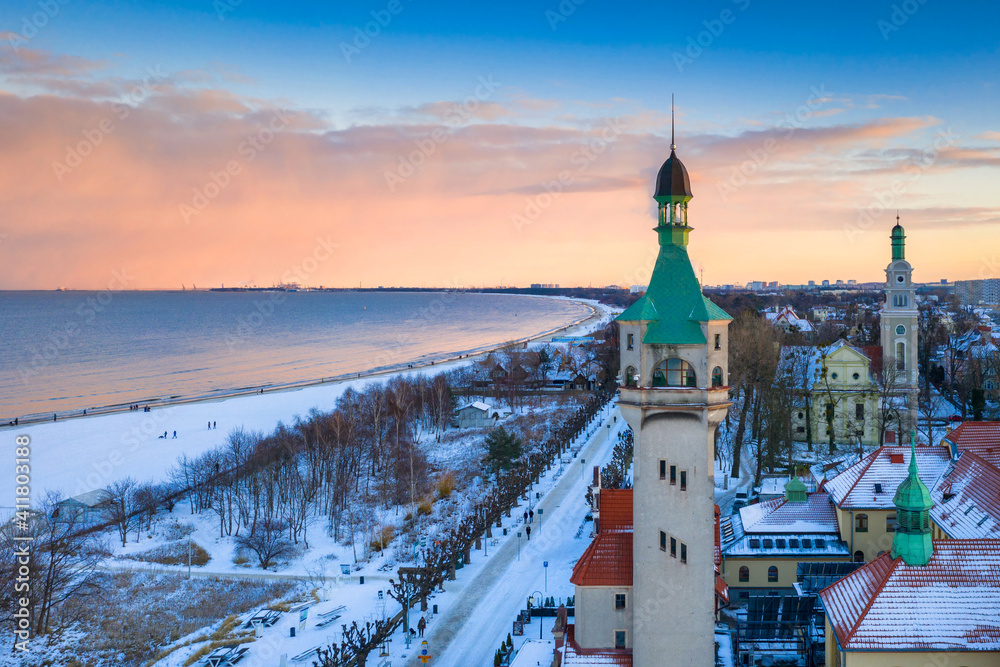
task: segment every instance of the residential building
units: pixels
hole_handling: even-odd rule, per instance
[[[996,467],[1000,468],[1000,422],[982,422],[968,421],[961,424],[946,435],[944,440],[941,444],[949,447],[953,457],[957,457],[963,452],[967,451],[972,452],[985,461]]]
[[[1000,305],[1000,278],[976,280],[961,280],[955,281],[955,292],[963,306],[992,305]]]
[[[807,319],[799,317],[791,306],[786,306],[782,308],[775,307],[770,308],[764,312],[764,316],[773,326],[781,328],[786,331],[797,331],[803,333],[811,333],[815,330],[813,324]]]

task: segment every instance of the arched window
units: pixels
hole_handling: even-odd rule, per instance
[[[768,583],[778,582],[778,568],[775,566],[770,566],[768,569]]]
[[[679,358],[671,358],[662,361],[658,364],[653,372],[652,381],[652,387],[696,387],[696,378],[694,368],[687,362]]]
[[[868,518],[867,514],[862,513],[855,515],[855,532],[868,532]]]
[[[896,346],[896,369],[902,371],[906,369],[905,356],[905,342],[898,342]]]
[[[713,369],[712,374],[712,387],[723,387],[723,371],[720,365]]]
[[[739,569],[739,582],[749,582],[749,568],[746,566],[741,566]]]
[[[863,551],[859,550],[854,553],[854,562],[864,562],[864,555]]]
[[[637,375],[636,370],[634,366],[628,366],[625,370],[625,385],[631,387],[636,386],[637,382]]]

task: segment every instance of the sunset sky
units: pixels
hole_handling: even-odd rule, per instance
[[[364,0],[348,3],[268,3],[252,0],[120,3],[79,0],[3,1],[0,22],[0,289],[108,288],[165,288],[295,282],[329,286],[426,286],[639,284],[647,280],[655,251],[653,181],[670,145],[670,95],[676,94],[678,151],[693,179],[691,255],[707,284],[835,279],[881,280],[889,257],[889,231],[899,208],[917,281],[1000,276],[1000,8],[995,3],[922,1],[765,4],[756,0],[691,3],[582,0],[489,3]]]

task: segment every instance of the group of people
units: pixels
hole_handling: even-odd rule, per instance
[[[208,424],[208,430],[212,430],[216,428],[216,425],[217,423],[213,421],[209,421]]]
[[[141,408],[138,404],[134,404],[129,406],[129,410],[132,411],[137,411]],[[146,406],[142,406],[142,411],[145,412],[150,412],[151,410],[149,406],[148,405]]]
[[[165,439],[168,437],[168,433],[166,430],[163,435],[158,437],[160,438],[158,439]],[[177,431],[175,430],[174,429],[172,439],[177,439]]]

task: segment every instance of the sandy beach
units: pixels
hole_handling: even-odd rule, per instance
[[[165,479],[180,456],[192,457],[224,444],[229,433],[236,429],[269,433],[280,423],[290,423],[314,410],[330,410],[346,388],[384,381],[397,374],[441,373],[467,364],[484,355],[486,351],[420,365],[396,367],[349,378],[323,379],[291,386],[252,388],[212,397],[183,397],[150,405],[150,412],[130,411],[125,406],[89,411],[87,416],[74,416],[12,427],[3,426],[0,440],[13,446],[15,437],[25,435],[30,438],[32,503],[38,503],[46,492],[55,491],[67,497],[104,487],[116,479],[129,476],[141,481]],[[585,302],[591,309],[590,315],[568,325],[516,342],[538,345],[560,336],[578,336],[593,332],[609,320],[613,312],[609,307],[593,302]],[[0,480],[0,508],[11,509],[14,499],[13,478]]]

